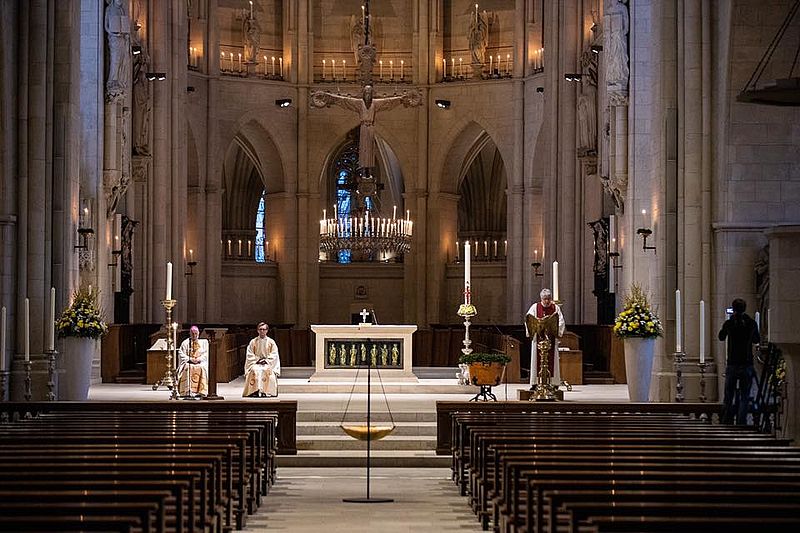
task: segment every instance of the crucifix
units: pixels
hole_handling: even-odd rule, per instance
[[[362,323],[366,323],[367,321],[367,317],[371,314],[364,308],[362,308],[362,312],[358,314],[362,317]]]

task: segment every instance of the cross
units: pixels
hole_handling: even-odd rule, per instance
[[[367,315],[368,317],[370,313],[364,308],[363,308],[361,313],[359,313],[362,318],[362,323],[366,323]]]

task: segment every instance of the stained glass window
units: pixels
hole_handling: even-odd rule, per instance
[[[264,244],[265,240],[265,197],[266,191],[262,189],[262,193],[260,198],[255,220],[256,237],[255,242],[255,262],[263,263],[266,261]]]
[[[344,147],[337,158],[334,162],[334,167],[336,171],[336,198],[337,212],[340,219],[348,217],[355,209],[353,203],[355,200],[353,194],[357,186],[358,158],[358,141],[352,141]],[[351,250],[340,250],[338,254],[338,263],[350,263],[352,260],[352,254]],[[345,234],[349,236],[349,231]]]

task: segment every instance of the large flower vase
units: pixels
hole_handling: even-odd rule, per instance
[[[88,399],[88,392],[91,381],[92,363],[97,347],[97,340],[85,337],[67,337],[63,339],[62,352],[58,354],[59,366],[62,370],[58,379],[58,400],[75,400],[84,401]]]
[[[630,402],[648,402],[651,380],[656,339],[652,337],[625,337],[624,341],[625,365]]]

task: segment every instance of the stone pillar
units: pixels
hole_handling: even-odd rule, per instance
[[[770,282],[769,293],[769,340],[780,348],[786,361],[786,405],[784,426],[785,438],[794,439],[800,436],[800,330],[797,326],[797,318],[800,314],[800,225],[774,226],[765,231],[770,244],[769,257]]]

